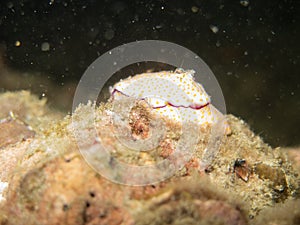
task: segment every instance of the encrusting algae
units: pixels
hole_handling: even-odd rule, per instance
[[[286,224],[286,221],[299,221],[300,211],[290,213],[291,205],[299,205],[299,180],[285,152],[280,148],[272,148],[250,130],[246,123],[232,115],[226,115],[226,120],[231,130],[224,135],[218,152],[211,162],[203,171],[200,164],[207,144],[207,138],[204,134],[198,142],[194,153],[185,165],[170,178],[160,182],[143,186],[128,186],[110,182],[89,166],[80,153],[73,131],[74,127],[88,130],[95,125],[96,131],[104,145],[111,149],[111,156],[126,163],[137,165],[150,165],[157,161],[168,158],[173,152],[180,135],[178,124],[168,120],[164,120],[166,135],[154,151],[129,151],[127,147],[118,143],[112,135],[114,127],[109,113],[113,111],[113,103],[109,101],[96,106],[91,103],[79,106],[72,116],[62,117],[60,113],[49,110],[44,100],[40,100],[28,92],[4,93],[0,95],[0,141],[0,182],[7,184],[1,193],[0,224],[6,225],[25,224],[53,225],[58,224],[72,225],[113,224],[277,224]],[[137,140],[145,138],[149,135],[152,115],[144,104],[137,101],[130,113],[128,121],[132,134]],[[273,209],[285,216],[285,221],[271,214]],[[96,111],[96,118],[89,118],[91,109]],[[92,142],[84,137],[88,147]],[[130,178],[122,177],[123,181]]]

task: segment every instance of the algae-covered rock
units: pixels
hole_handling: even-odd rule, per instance
[[[187,164],[171,178],[155,184],[135,187],[122,185],[107,180],[89,166],[80,153],[72,129],[76,126],[88,131],[94,125],[103,142],[108,146],[114,146],[116,151],[111,154],[129,163],[149,163],[157,159],[163,159],[172,152],[172,146],[178,139],[176,128],[167,130],[168,138],[158,149],[157,153],[128,153],[127,149],[114,141],[111,136],[112,126],[108,117],[112,106],[110,102],[96,106],[96,119],[89,117],[88,111],[95,109],[93,104],[81,105],[71,117],[61,118],[60,114],[49,110],[44,102],[26,92],[0,94],[0,105],[6,109],[1,112],[1,119],[7,119],[12,111],[15,119],[11,120],[24,125],[23,129],[15,129],[17,136],[29,127],[34,134],[3,145],[0,151],[0,181],[8,183],[8,187],[3,190],[0,213],[0,224],[40,224],[44,225],[67,224],[205,224],[251,224],[254,218],[258,224],[265,224],[264,216],[272,214],[270,210],[288,202],[288,208],[299,203],[291,201],[298,197],[299,183],[296,173],[283,150],[279,148],[274,149],[262,141],[260,137],[254,134],[244,122],[232,115],[226,116],[231,132],[224,136],[219,151],[205,171],[200,169],[201,158],[205,149],[205,139],[199,142],[195,154]],[[131,121],[136,135],[147,135],[142,124],[147,120]],[[287,221],[296,221],[300,214],[285,214]],[[85,136],[86,147],[98,141]],[[276,220],[278,224],[287,224],[281,220]],[[268,214],[259,213],[268,209]],[[13,100],[18,103],[10,104]]]

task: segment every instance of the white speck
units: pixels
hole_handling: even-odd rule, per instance
[[[213,33],[217,33],[219,30],[219,28],[218,27],[214,25],[211,25],[209,26],[211,30]]]
[[[161,24],[157,25],[156,24],[155,28],[158,29],[162,28],[164,26]]]
[[[196,6],[192,6],[191,9],[191,10],[193,13],[197,13],[199,10],[200,9]]]
[[[220,41],[217,41],[216,44],[217,47],[220,47],[221,45]]]
[[[42,97],[45,97],[46,94],[44,93],[42,93]]]
[[[21,42],[20,41],[16,41],[15,44],[16,48],[17,47],[21,46]]]
[[[249,0],[240,0],[240,4],[245,7],[247,7],[249,4],[250,3]]]
[[[163,7],[162,5],[161,10],[164,10],[164,6]]]
[[[101,142],[101,141],[100,137],[96,136],[98,137],[95,137],[95,141],[99,143]]]
[[[244,55],[248,55],[248,52],[246,51],[245,50]]]
[[[8,186],[8,182],[1,182],[0,180],[0,202],[4,200],[5,200],[5,199],[2,194],[4,191]]]
[[[107,53],[111,55],[113,53],[110,51]]]
[[[113,65],[116,66],[117,64],[117,62],[113,62]]]
[[[41,50],[44,51],[49,51],[50,49],[50,44],[47,42],[43,42],[41,45]]]
[[[49,147],[47,147],[45,151],[47,153],[51,153],[55,152],[55,150]]]

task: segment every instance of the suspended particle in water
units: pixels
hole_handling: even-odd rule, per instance
[[[16,48],[17,47],[20,47],[21,45],[21,43],[18,39],[15,43]]]
[[[219,28],[218,27],[214,25],[211,25],[209,26],[212,32],[216,34],[217,32],[218,34]]]
[[[248,7],[250,3],[249,0],[240,0],[240,4],[245,7]]]
[[[193,13],[197,13],[199,10],[200,9],[196,6],[192,6],[191,9],[191,10]]]
[[[49,51],[50,49],[50,44],[47,42],[43,42],[41,45],[41,50],[44,51]]]

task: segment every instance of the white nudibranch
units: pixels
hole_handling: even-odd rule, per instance
[[[133,97],[137,99],[144,100],[150,104],[154,110],[156,112],[175,121],[196,123],[200,125],[206,125],[215,123],[222,115],[216,108],[211,105],[210,101],[210,97],[205,91],[201,84],[194,81],[194,70],[189,70],[177,69],[174,71],[165,71],[150,73],[144,73],[122,80],[114,85],[111,89],[111,94],[114,99],[123,96]]]

